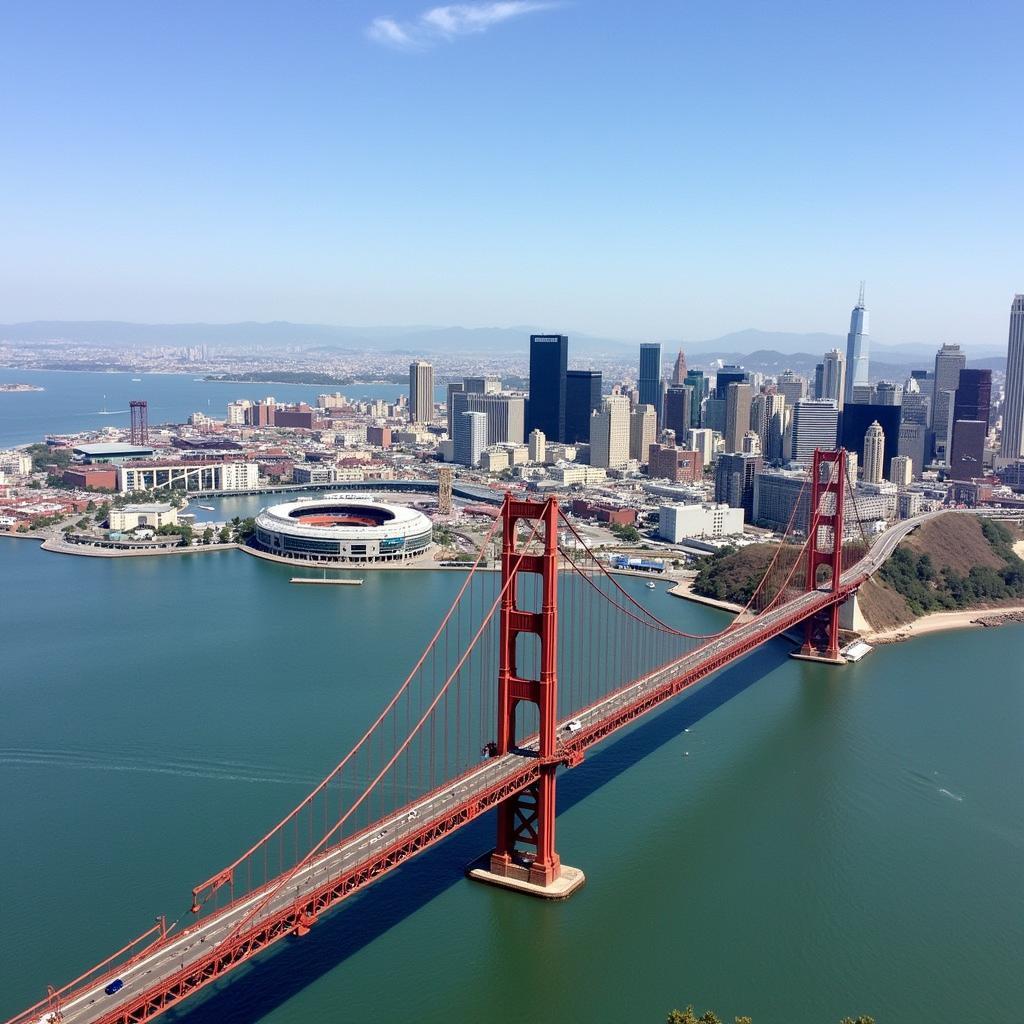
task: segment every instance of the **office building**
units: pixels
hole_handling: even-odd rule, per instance
[[[674,445],[660,444],[652,444],[649,448],[646,459],[648,476],[652,479],[667,479],[675,483],[694,483],[700,481],[703,477],[704,462],[701,453]]]
[[[842,410],[845,396],[845,380],[843,355],[838,349],[834,349],[825,354],[822,365],[823,370],[821,392],[818,397],[822,399],[830,399],[836,402],[838,410]]]
[[[630,455],[630,402],[627,397],[619,395],[607,396],[603,401],[601,410],[592,416],[590,435],[590,464],[595,467],[606,469],[620,469],[627,466]]]
[[[903,455],[896,455],[890,460],[889,481],[900,487],[905,487],[911,484],[913,477],[913,466],[910,458]]]
[[[780,461],[783,457],[783,440],[786,423],[786,401],[784,396],[775,391],[754,395],[751,404],[751,426],[760,439],[761,451],[767,461]]]
[[[953,414],[954,421],[963,420],[984,421],[987,431],[990,425],[990,416],[992,381],[992,371],[988,369],[971,369],[965,368],[960,370],[954,401]]]
[[[702,425],[720,435],[724,437],[726,430],[727,400],[709,396],[704,403]]]
[[[638,384],[639,398],[639,403],[651,405],[655,408],[659,424],[661,417],[662,378],[662,348],[660,343],[645,343],[640,345],[640,358]]]
[[[690,415],[690,427],[699,428],[702,424],[702,410],[705,399],[709,396],[710,382],[701,370],[691,369],[687,371],[685,383],[692,388]]]
[[[927,427],[930,418],[931,398],[919,391],[909,391],[905,389],[902,397],[901,410],[901,422],[918,424]]]
[[[838,412],[835,401],[829,400],[803,400],[797,402],[793,411],[790,453],[790,459],[800,464],[809,464],[813,459],[815,449],[832,450],[836,447]]]
[[[897,512],[898,518],[902,520],[914,517],[922,512],[922,505],[923,499],[920,493],[909,491],[904,491],[897,494]]]
[[[684,441],[692,422],[691,416],[693,388],[686,384],[679,385],[673,384],[667,388],[664,401],[663,428],[673,430],[678,441]]]
[[[529,461],[535,463],[544,463],[546,460],[546,438],[542,431],[535,429],[530,432],[528,440],[528,449]]]
[[[881,381],[875,385],[873,397],[875,404],[890,406],[900,405],[902,400],[903,394],[902,386],[893,382]]]
[[[1003,459],[1014,460],[1024,457],[1024,294],[1016,294],[1011,305],[1005,385],[1005,396],[1000,454]]]
[[[859,463],[863,466],[865,460],[864,443],[867,432],[872,423],[878,421],[891,449],[893,440],[899,437],[901,418],[901,406],[882,406],[873,404],[853,403],[845,406],[840,420],[839,442],[842,447],[857,454]]]
[[[463,391],[452,394],[455,431],[456,436],[463,422],[460,418],[462,413],[469,411],[484,413],[487,419],[487,432],[484,447],[507,443],[520,444],[524,443],[525,399],[520,395]]]
[[[916,478],[920,477],[926,464],[928,430],[923,424],[902,422],[899,427],[897,450],[899,457],[905,458],[910,462],[912,476]]]
[[[855,387],[869,387],[869,319],[864,297],[864,285],[862,281],[859,299],[851,314],[850,327],[847,339],[845,391],[844,396],[844,406],[855,401]]]
[[[672,385],[681,386],[687,383],[687,367],[684,352],[680,349],[675,360],[672,377]]]
[[[812,398],[819,399],[823,398],[824,382],[824,362],[815,365],[813,386],[812,393]]]
[[[646,460],[649,449],[654,444],[657,437],[657,416],[653,405],[639,404],[632,412],[630,418],[630,458],[642,463]]]
[[[703,467],[707,467],[712,463],[714,456],[714,433],[710,429],[702,428],[693,428],[688,431],[686,437],[686,444],[689,449],[699,453]]]
[[[455,416],[456,414],[454,406],[454,396],[465,391],[464,382],[449,382],[446,386],[447,431],[450,438],[454,437]]]
[[[658,534],[661,539],[677,544],[688,538],[716,539],[743,533],[744,515],[743,509],[722,504],[703,503],[699,504],[669,504],[660,506]]]
[[[715,501],[727,504],[735,508],[743,508],[748,519],[752,517],[754,476],[763,469],[763,461],[761,456],[738,453],[725,453],[718,456],[715,468]]]
[[[409,423],[429,423],[433,420],[434,410],[434,370],[431,364],[423,360],[415,360],[409,366]]]
[[[469,393],[478,394],[491,394],[501,392],[501,379],[495,376],[484,376],[482,377],[465,377],[463,383],[463,390]]]
[[[763,453],[759,435],[754,431],[748,429],[741,440],[740,451],[745,454],[751,454],[762,455]]]
[[[540,429],[549,441],[564,441],[565,435],[568,337],[563,335],[530,335],[530,387],[526,418],[526,430]]]
[[[571,444],[590,442],[590,421],[593,413],[601,408],[602,375],[600,371],[580,370],[568,370],[566,376],[566,394],[565,435],[562,440]]]
[[[943,462],[947,461],[951,436],[955,395],[959,380],[960,371],[966,367],[966,357],[958,344],[944,344],[936,354],[934,377],[934,395],[932,409],[936,456]]]
[[[882,427],[878,422],[874,420],[866,432],[864,441],[863,478],[866,483],[879,484],[885,477],[885,437]]]
[[[952,430],[950,456],[948,461],[950,476],[953,480],[967,481],[984,475],[984,452],[988,424],[983,420],[964,420],[954,420]]]
[[[751,384],[734,382],[729,384],[726,399],[726,431],[725,435],[726,451],[735,452],[742,450],[742,438],[750,427],[751,419],[750,415],[752,394]]]
[[[806,379],[788,368],[777,378],[776,387],[776,392],[784,396],[788,407],[791,409],[795,408],[796,403],[807,398],[807,383]]]
[[[142,527],[157,530],[164,526],[172,526],[178,523],[177,508],[169,503],[156,503],[152,504],[130,504],[110,510],[108,519],[110,529],[116,531],[129,531]]]
[[[743,367],[732,364],[726,364],[716,372],[714,397],[723,402],[727,399],[729,385],[733,383],[749,383],[749,376]]]
[[[751,521],[757,525],[784,532],[793,516],[794,530],[806,533],[809,512],[810,498],[805,472],[780,471],[760,472],[755,477]]]
[[[472,411],[464,411],[457,417],[453,453],[455,462],[468,467],[479,467],[482,454],[487,446],[488,417],[484,412]]]

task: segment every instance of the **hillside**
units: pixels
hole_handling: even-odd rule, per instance
[[[775,544],[754,544],[738,550],[731,547],[725,547],[704,560],[692,586],[693,592],[701,596],[743,604],[751,597],[778,549]],[[795,547],[780,553],[780,566],[791,567],[800,549]]]
[[[880,572],[861,588],[858,595],[861,611],[876,632],[891,629],[933,612],[990,608],[1024,603],[1024,562],[1014,553],[1013,544],[1020,539],[1020,532],[998,521],[950,513],[928,522],[904,540]]]

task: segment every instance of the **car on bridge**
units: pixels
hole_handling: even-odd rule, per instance
[[[104,992],[108,995],[113,995],[120,991],[123,987],[124,983],[122,979],[116,978],[105,987]]]

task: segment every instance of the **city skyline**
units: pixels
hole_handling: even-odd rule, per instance
[[[630,338],[713,337],[754,324],[765,330],[841,331],[852,281],[868,278],[879,341],[993,343],[1003,335],[1005,298],[1019,290],[1013,220],[1024,147],[1003,128],[1014,120],[1022,83],[1014,48],[1024,14],[1006,3],[917,14],[869,3],[854,20],[841,10],[765,10],[747,2],[706,9],[664,8],[654,15],[607,3],[432,6],[405,1],[386,6],[260,5],[182,3],[164,12],[156,34],[145,11],[124,3],[96,10],[69,3],[7,6],[0,14],[9,87],[0,187],[8,198],[0,297],[5,320],[82,319],[520,324]],[[873,54],[871,80],[836,73],[835,50]],[[557,70],[538,77],[525,70],[541,62]],[[261,67],[288,68],[288,74],[252,74]]]

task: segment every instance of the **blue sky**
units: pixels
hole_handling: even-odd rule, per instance
[[[1021,215],[1024,150],[1022,127],[1024,5],[1017,3],[622,2],[579,0],[438,5],[391,0],[49,2],[6,0],[0,14],[0,320],[103,318],[153,321],[279,319],[356,324],[535,325],[628,338],[706,338],[740,328],[844,332],[860,278],[867,278],[873,335],[887,342],[1004,342],[1010,297],[1024,288]]]

